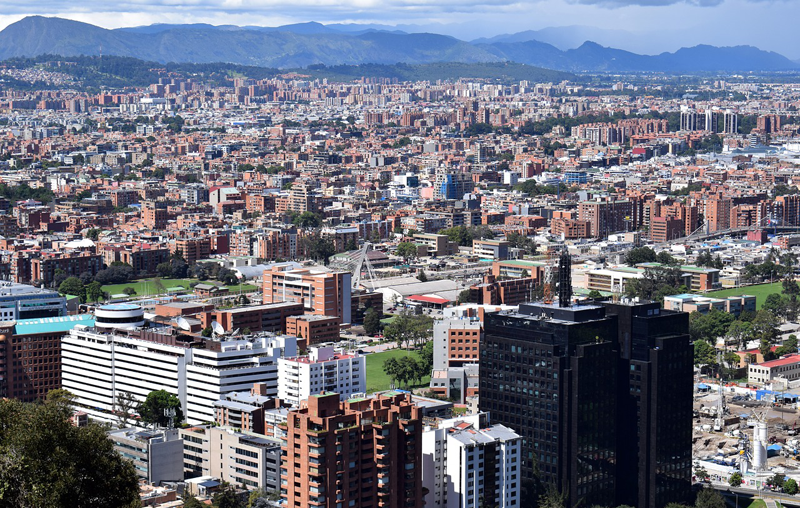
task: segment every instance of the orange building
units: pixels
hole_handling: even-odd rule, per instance
[[[324,270],[309,268],[294,268],[292,264],[281,264],[264,271],[262,287],[262,303],[291,302],[301,303],[306,311],[315,314],[341,318],[341,323],[350,323],[352,303],[351,298],[351,274],[346,272],[331,272]]]

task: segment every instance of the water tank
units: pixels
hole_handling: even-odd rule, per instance
[[[119,304],[111,304],[98,307],[95,311],[95,326],[98,328],[115,329],[124,329],[141,327],[145,325],[144,311],[140,305],[125,303]]]

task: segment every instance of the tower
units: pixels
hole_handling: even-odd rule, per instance
[[[560,257],[559,262],[559,307],[570,307],[572,295],[571,270],[571,257],[567,252],[563,252]]]

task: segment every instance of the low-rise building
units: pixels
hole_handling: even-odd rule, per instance
[[[134,428],[124,428],[108,432],[108,437],[113,442],[114,448],[124,458],[132,462],[138,477],[154,485],[159,485],[163,482],[175,482],[184,480],[183,455],[184,444],[177,429],[169,430],[146,430]]]
[[[748,383],[762,384],[769,383],[774,380],[779,379],[786,381],[792,381],[800,379],[800,354],[792,354],[781,358],[764,362],[759,364],[752,364],[748,365]]]
[[[756,297],[751,295],[734,296],[723,298],[715,298],[700,296],[693,294],[679,294],[681,295],[664,296],[664,308],[668,310],[673,310],[691,313],[696,311],[704,314],[709,312],[713,309],[730,313],[737,317],[743,312],[756,312]]]

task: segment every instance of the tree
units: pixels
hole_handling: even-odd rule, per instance
[[[153,278],[152,281],[156,294],[161,294],[166,292],[166,288],[160,279],[161,278]]]
[[[322,223],[322,219],[319,215],[309,211],[305,211],[298,215],[293,219],[293,224],[301,228],[310,229],[319,227]]]
[[[460,246],[471,246],[474,238],[469,229],[464,226],[453,226],[455,227],[444,229],[439,231],[439,234],[446,235],[450,241],[454,242]]]
[[[381,316],[379,312],[371,307],[367,309],[364,315],[363,326],[366,334],[371,336],[376,334],[380,331],[381,325]]]
[[[538,508],[565,508],[566,504],[566,495],[560,492],[555,487],[551,486],[538,498]]]
[[[129,426],[138,404],[133,394],[125,391],[121,391],[116,394],[114,408],[121,429]]]
[[[219,489],[215,494],[213,498],[213,504],[214,508],[239,508],[239,503],[236,495],[236,491],[235,487],[227,482],[223,482]]]
[[[739,487],[743,482],[742,475],[738,472],[736,472],[731,475],[729,479],[729,485],[732,487]]]
[[[391,378],[393,386],[399,380],[400,368],[399,362],[395,358],[391,357],[383,361],[383,370],[386,375]]]
[[[186,497],[185,496],[184,501],[183,508],[208,508],[208,505],[202,503],[193,496],[190,495]]]
[[[394,253],[402,258],[407,262],[410,259],[416,258],[418,250],[416,245],[412,242],[401,242],[397,247]]]
[[[122,290],[122,292],[125,294],[129,296],[132,296],[136,294],[136,290],[132,287],[127,287]]]
[[[602,298],[602,294],[598,291],[596,290],[592,290],[588,293],[587,297],[594,300]]]
[[[797,494],[798,490],[798,485],[795,479],[791,478],[785,481],[783,488],[784,493],[788,495],[793,495]]]
[[[428,373],[433,369],[434,344],[433,341],[427,341],[420,352],[420,359],[422,365]]]
[[[102,231],[102,230],[94,228],[92,229],[88,229],[85,234],[86,238],[89,239],[96,241],[99,237],[99,236]]]
[[[102,300],[105,294],[100,283],[95,281],[86,286],[86,297],[88,301],[92,301],[96,302]]]
[[[695,365],[703,365],[714,366],[717,364],[716,357],[716,349],[711,344],[704,340],[694,340],[694,361]]]
[[[134,278],[136,274],[132,266],[123,263],[121,264],[113,264],[104,270],[100,270],[93,279],[103,285],[110,284],[122,284],[128,282]]]
[[[421,345],[429,338],[432,328],[433,320],[430,316],[422,315],[414,315],[408,312],[403,312],[396,317],[384,330],[384,335],[388,340],[397,342],[407,348],[411,345]]]
[[[172,277],[172,266],[170,262],[161,262],[156,267],[156,272],[159,277],[168,278]]]
[[[69,420],[73,409],[61,400],[48,400],[44,403],[31,404],[3,398],[0,402],[0,473],[0,506],[23,508],[58,507],[67,506],[83,507],[98,506],[133,508],[139,501],[137,477],[132,463],[118,455],[102,426],[92,423],[84,427],[74,427]]]
[[[732,322],[729,326],[727,334],[730,339],[736,344],[739,349],[743,350],[747,349],[747,343],[750,339],[752,335],[752,327],[750,323],[746,321],[737,320]]]
[[[767,310],[776,316],[785,316],[787,312],[789,300],[785,297],[778,293],[773,293],[768,295],[761,309]]]
[[[767,482],[774,487],[782,488],[785,482],[785,478],[784,474],[780,473],[775,473],[772,478]]]
[[[729,313],[720,311],[716,309],[713,309],[707,313],[693,312],[690,314],[689,325],[689,332],[692,340],[705,340],[715,345],[717,339],[724,336],[728,333],[731,324],[734,320],[733,316]]]
[[[417,276],[417,279],[421,282],[427,282],[428,280],[428,278],[424,270],[420,270]]]
[[[695,508],[726,508],[725,502],[721,495],[714,489],[709,487],[701,489],[697,496],[695,504]]]
[[[695,471],[695,476],[696,476],[698,480],[703,481],[703,482],[708,480],[710,476],[709,475],[707,471],[704,467],[700,466]]]
[[[67,277],[60,285],[58,289],[60,294],[78,296],[82,302],[86,302],[86,289],[85,287],[78,277]]]
[[[324,237],[317,232],[310,235],[304,236],[301,241],[302,249],[308,257],[316,261],[321,261],[325,264],[327,264],[330,257],[335,254],[337,250],[332,240],[328,237]]]
[[[680,265],[679,261],[668,252],[666,251],[660,251],[656,256],[656,262],[665,265],[671,266]]]
[[[201,336],[206,337],[211,337],[213,334],[213,329],[210,327],[212,326],[206,326],[201,332]]]
[[[461,304],[468,303],[470,298],[470,293],[469,289],[465,289],[461,291],[460,291],[457,298],[457,303]]]
[[[654,262],[657,260],[657,256],[654,250],[649,247],[638,247],[629,250],[625,256],[625,264],[632,266],[642,263],[650,262]]]
[[[183,421],[183,415],[179,399],[165,390],[157,390],[149,393],[144,402],[139,405],[138,412],[143,422],[164,427],[168,427],[170,423],[170,418],[164,414],[165,410],[172,409],[176,412],[172,422],[173,426]]]

